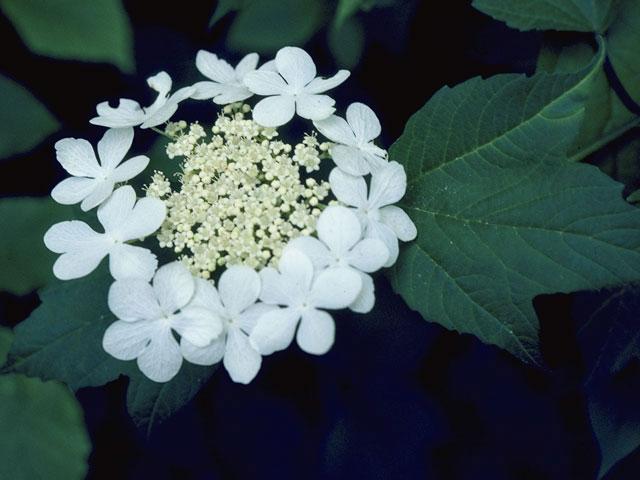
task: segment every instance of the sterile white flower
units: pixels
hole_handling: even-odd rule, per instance
[[[126,181],[136,176],[144,170],[149,162],[149,158],[143,155],[134,157],[126,161],[122,162],[132,144],[134,135],[132,128],[107,129],[97,146],[99,162],[90,143],[84,139],[66,138],[58,141],[55,145],[57,159],[66,171],[73,176],[62,181],[52,190],[51,195],[56,202],[67,205],[75,204],[81,202],[82,210],[87,211],[101,204],[110,196],[116,183]]]
[[[259,352],[250,344],[248,336],[255,324],[259,316],[278,307],[257,302],[261,287],[260,278],[256,271],[248,267],[235,265],[229,268],[221,275],[217,290],[212,283],[203,279],[197,279],[195,296],[189,305],[207,310],[213,318],[224,326],[223,334],[206,346],[199,346],[182,337],[180,346],[182,354],[187,361],[200,365],[211,365],[221,360],[233,381],[240,383],[247,384],[256,376],[261,366],[262,358]]]
[[[139,125],[143,128],[150,128],[161,124],[170,119],[177,109],[180,102],[192,96],[195,91],[193,87],[181,88],[171,95],[172,81],[170,76],[163,71],[147,79],[148,85],[159,94],[156,99],[150,106],[142,108],[137,101],[126,99],[120,99],[117,108],[110,107],[109,102],[103,102],[97,105],[96,109],[98,116],[91,119],[89,123],[112,128],[133,127]]]
[[[245,76],[256,69],[259,59],[259,55],[255,53],[248,54],[238,63],[235,69],[228,63],[214,54],[201,49],[196,55],[196,67],[203,75],[211,80],[199,82],[193,85],[195,92],[191,97],[200,100],[212,99],[217,104],[224,105],[249,99],[253,94],[244,83]],[[273,69],[273,62],[268,62],[259,69]]]
[[[375,145],[372,141],[379,136],[381,132],[380,122],[372,109],[361,103],[356,102],[349,106],[346,113],[346,119],[333,115],[323,120],[314,121],[314,126],[326,137],[337,144],[331,147],[332,158],[338,167],[345,172],[354,175],[365,175],[387,164],[387,154],[385,150]]]
[[[188,305],[195,292],[195,279],[184,265],[179,262],[173,262],[158,269],[151,285],[146,281],[141,279],[118,280],[112,284],[108,296],[108,306],[119,320],[110,325],[105,332],[102,344],[105,351],[119,360],[137,360],[138,367],[150,379],[157,382],[168,382],[179,372],[183,360],[178,343],[174,337],[173,331],[179,334],[182,340],[186,339],[194,345],[205,346],[222,333],[222,324],[210,315],[209,311],[200,307]]]
[[[377,238],[383,241],[389,250],[389,257],[384,267],[392,266],[397,259],[399,252],[398,239],[405,241],[411,241],[416,237],[417,231],[413,222],[403,210],[391,204],[399,201],[403,197],[406,190],[407,180],[404,168],[396,162],[392,162],[372,173],[368,196],[365,179],[347,174],[337,168],[333,169],[329,178],[332,191],[339,201],[354,208],[365,229],[365,238]]]
[[[244,83],[252,93],[268,96],[256,104],[253,111],[253,119],[258,123],[267,127],[276,127],[285,124],[292,119],[295,113],[304,118],[314,120],[320,120],[326,118],[336,110],[332,107],[336,102],[328,96],[321,94],[343,83],[349,77],[350,71],[342,70],[332,77],[325,79],[316,76],[316,67],[311,57],[302,49],[295,47],[284,47],[277,52],[275,60],[276,72],[265,70],[258,70],[248,73],[244,78]]]
[[[266,303],[284,307],[263,314],[258,320],[250,335],[250,341],[263,356],[287,348],[292,341],[299,321],[300,325],[297,331],[297,342],[301,349],[309,353],[318,355],[326,353],[334,343],[335,325],[332,316],[323,309],[338,309],[345,308],[354,302],[362,287],[362,281],[360,275],[350,268],[335,267],[326,269],[316,275],[311,260],[297,249],[285,249],[279,263],[279,272],[270,267],[261,270],[262,288],[259,299]]]
[[[319,217],[317,225],[317,232],[319,239],[308,236],[297,237],[289,242],[287,249],[294,248],[305,254],[312,262],[317,270],[333,267],[342,267],[352,269],[361,275],[363,283],[362,288],[357,298],[349,307],[356,312],[365,313],[372,309],[375,301],[373,283],[365,272],[370,273],[377,271],[386,263],[389,255],[386,245],[379,239],[368,238],[362,239],[362,228],[356,214],[350,209],[340,206],[328,206]]]
[[[105,256],[109,255],[109,265],[112,276],[117,279],[135,277],[147,280],[151,278],[157,266],[157,259],[149,250],[138,246],[129,245],[125,242],[148,236],[159,228],[165,217],[165,205],[161,200],[150,198],[143,198],[136,201],[136,196],[132,186],[124,186],[117,189],[106,202],[98,208],[97,215],[106,233],[98,233],[85,223],[77,220],[60,222],[51,226],[44,236],[44,244],[53,252],[62,254],[55,263],[53,269],[55,276],[63,280],[83,277],[93,271]]]

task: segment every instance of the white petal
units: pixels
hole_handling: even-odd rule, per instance
[[[396,162],[390,162],[387,166],[379,169],[372,175],[369,198],[369,208],[377,208],[395,203],[403,197],[406,190],[407,182],[406,172],[402,166]]]
[[[212,283],[212,282],[200,278],[196,278],[195,292],[187,307],[201,307],[210,310],[218,315],[222,315],[226,312],[221,302],[218,292]]]
[[[219,83],[226,83],[233,82],[236,78],[234,69],[226,61],[219,58],[214,54],[204,50],[199,50],[196,56],[196,68],[205,76]]]
[[[334,168],[330,173],[329,180],[332,192],[339,201],[347,205],[357,207],[364,207],[367,202],[367,188],[365,180],[361,177],[353,176],[345,173],[338,168]]]
[[[225,85],[218,83],[210,81],[203,81],[195,83],[193,86],[194,92],[191,97],[191,98],[199,100],[205,100],[210,99],[221,93],[225,87]]]
[[[329,206],[323,211],[318,220],[317,225],[318,236],[330,249],[338,258],[342,258],[361,238],[362,232],[359,220],[352,210],[341,206]]]
[[[153,76],[147,78],[147,84],[154,90],[160,94],[158,95],[164,97],[171,91],[172,83],[172,79],[166,72],[162,71],[157,74]]]
[[[368,174],[372,170],[365,154],[359,149],[359,148],[348,146],[336,145],[331,148],[331,155],[332,159],[338,168],[348,174],[355,176],[360,176]]]
[[[247,336],[238,329],[231,329],[228,334],[223,363],[232,380],[238,383],[246,384],[250,383],[257,374],[260,368],[262,360],[261,356],[251,345]]]
[[[313,237],[307,236],[302,236],[290,240],[285,248],[286,249],[294,248],[306,255],[312,262],[315,269],[320,270],[328,266],[332,260],[331,254],[326,246],[319,240]]]
[[[176,111],[180,102],[189,98],[195,93],[195,89],[192,87],[186,87],[178,90],[165,101],[159,102],[160,107],[156,108],[149,107],[149,109],[152,113],[145,119],[144,123],[142,123],[141,128],[150,128],[161,124],[169,120]]]
[[[105,179],[96,180],[94,184],[94,188],[90,194],[81,202],[81,209],[84,211],[88,211],[100,205],[109,198],[113,191],[114,185],[114,181],[109,177]]]
[[[102,342],[103,349],[108,353],[117,359],[126,361],[136,359],[146,347],[150,340],[155,329],[154,322],[143,320],[134,322],[119,321],[113,322],[106,330]]]
[[[151,286],[145,281],[141,279],[116,280],[110,287],[108,295],[108,306],[112,313],[121,320],[129,322],[144,320],[154,320],[163,316],[158,300]]]
[[[136,200],[136,195],[134,190],[131,186],[127,185],[119,188],[115,191],[107,201],[98,208],[97,215],[98,219],[106,232],[110,232],[117,231],[127,219],[130,215]]]
[[[215,104],[221,105],[225,105],[245,100],[254,95],[247,87],[240,85],[224,85],[220,90],[219,94],[215,96],[213,100]]]
[[[256,104],[253,111],[253,120],[260,125],[267,127],[277,127],[285,124],[291,120],[295,113],[295,102],[293,96],[274,96],[265,98]]]
[[[184,358],[191,363],[206,366],[212,365],[222,360],[225,351],[226,335],[223,334],[206,347],[201,348],[194,345],[182,337],[180,344],[181,352]]]
[[[291,89],[277,72],[265,69],[261,69],[249,73],[244,77],[243,82],[246,87],[252,92],[256,94],[265,96],[276,95],[284,95],[291,94]]]
[[[166,215],[166,207],[163,201],[150,197],[146,197],[138,200],[133,209],[123,222],[116,228],[112,231],[112,235],[117,237],[122,241],[128,241],[143,238],[155,232],[162,224]]]
[[[252,71],[256,70],[257,65],[259,61],[259,55],[256,53],[249,53],[236,65],[235,70],[235,75],[238,80],[242,80],[246,74]]]
[[[80,202],[90,194],[95,188],[96,184],[98,181],[92,178],[76,177],[69,177],[56,185],[51,193],[51,197],[58,203],[65,205],[72,205]]]
[[[367,238],[357,243],[345,256],[345,260],[353,267],[363,272],[371,273],[376,271],[383,267],[387,262],[389,258],[389,251],[385,243],[381,239]]]
[[[407,242],[415,239],[417,235],[417,230],[415,225],[408,215],[401,208],[394,206],[386,206],[380,210],[381,222],[390,227],[400,240]]]
[[[252,268],[245,266],[236,265],[230,267],[222,274],[218,283],[218,289],[222,303],[231,314],[238,314],[256,302],[260,293],[261,283],[258,273]]]
[[[182,364],[182,357],[179,346],[170,329],[155,332],[150,344],[147,347],[138,357],[137,362],[140,369],[147,377],[156,382],[164,383],[172,379],[179,371]]]
[[[350,72],[346,70],[340,70],[333,76],[325,79],[323,78],[316,78],[307,85],[304,90],[307,93],[311,94],[315,94],[322,93],[326,91],[336,87],[344,82],[350,76]]]
[[[381,125],[376,115],[371,108],[364,104],[356,102],[350,105],[347,109],[346,116],[348,122],[359,141],[364,143],[369,142],[378,137],[381,132]]]
[[[295,299],[302,293],[308,292],[312,282],[314,274],[314,269],[311,260],[298,250],[293,249],[285,250],[282,254],[279,262],[278,267],[286,283],[287,293],[291,299]]]
[[[290,85],[297,90],[301,89],[315,78],[316,74],[316,68],[314,62],[307,52],[300,48],[296,47],[283,47],[277,53],[275,59],[277,70],[287,82]]]
[[[258,319],[263,315],[278,308],[277,306],[263,303],[260,302],[252,305],[243,311],[240,315],[240,327],[245,333],[250,334],[253,329],[257,323]]]
[[[375,304],[374,284],[373,279],[368,275],[363,273],[361,274],[362,284],[362,288],[355,301],[349,305],[349,309],[357,313],[367,313],[371,311]]]
[[[261,279],[262,286],[259,298],[262,301],[268,304],[275,305],[287,305],[292,302],[291,296],[287,289],[288,283],[283,279],[282,275],[272,268],[268,267],[262,269],[259,274]]]
[[[178,261],[164,265],[158,269],[153,279],[153,288],[163,310],[167,314],[173,313],[186,306],[194,295],[195,291],[195,279],[185,265]]]
[[[112,128],[122,128],[135,126],[141,124],[145,118],[145,114],[138,102],[128,99],[120,99],[117,108],[111,107],[108,102],[103,102],[97,105],[96,109],[98,116],[91,119],[90,123],[96,125]]]
[[[44,236],[44,242],[47,248],[56,253],[61,253],[87,249],[98,243],[104,243],[105,253],[108,245],[103,235],[96,232],[84,222],[75,220],[61,222],[53,225],[48,229]]]
[[[122,163],[116,168],[111,177],[114,182],[124,182],[133,178],[142,172],[148,165],[150,161],[149,157],[142,155],[132,158]]]
[[[101,166],[111,172],[116,166],[120,164],[131,147],[134,136],[133,127],[108,129],[98,143],[97,148]]]
[[[74,251],[62,254],[55,262],[53,268],[53,272],[56,277],[61,280],[69,280],[83,277],[94,271],[108,252],[101,246],[95,245],[94,248],[88,248],[85,250]]]
[[[291,343],[294,336],[297,323],[300,317],[300,313],[297,309],[287,308],[282,308],[268,312],[259,318],[257,323],[250,335],[250,341],[252,346],[262,355],[268,355],[277,351],[286,349]]]
[[[93,148],[89,142],[83,139],[70,138],[66,138],[56,142],[55,147],[57,160],[68,173],[75,176],[90,177],[95,177],[100,175],[102,171],[96,158]]]
[[[202,348],[207,346],[221,335],[224,327],[221,319],[211,311],[205,308],[193,307],[185,307],[182,311],[171,318],[171,327],[182,337],[195,346]]]
[[[315,95],[304,94],[296,96],[296,111],[299,116],[303,118],[313,120],[315,121],[325,119],[335,112],[335,108],[333,108],[335,101],[331,98],[325,95]]]
[[[272,60],[265,62],[262,66],[258,68],[258,70],[263,71],[270,71],[278,73],[277,72],[277,67],[275,61],[275,59],[272,59]]]
[[[320,355],[324,354],[330,349],[334,342],[335,336],[335,324],[333,319],[329,313],[320,310],[312,309],[303,313],[301,321],[297,333],[297,342],[301,349],[306,352],[311,354]]]
[[[344,119],[335,115],[332,115],[324,119],[313,122],[318,131],[328,139],[332,141],[340,144],[354,146],[356,143],[356,138],[351,128]]]
[[[368,238],[374,238],[383,241],[388,251],[389,256],[383,267],[389,267],[393,265],[398,258],[399,250],[398,239],[394,232],[389,227],[382,223],[370,220],[365,231],[365,236]]]
[[[152,278],[156,270],[158,263],[156,256],[149,250],[143,247],[124,244],[119,244],[111,248],[110,252],[109,261],[110,272],[114,279],[119,280],[134,278],[142,279],[148,281]]]
[[[362,281],[359,274],[351,268],[345,268],[335,267],[322,271],[316,278],[313,284],[311,292],[309,296],[309,303],[317,308],[332,309],[338,309],[345,308],[355,300],[361,289],[362,285]]]

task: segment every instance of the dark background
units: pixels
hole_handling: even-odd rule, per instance
[[[534,302],[541,319],[546,369],[531,368],[502,351],[444,329],[409,310],[383,277],[377,278],[378,305],[370,316],[337,314],[337,343],[327,355],[318,358],[304,354],[296,347],[264,359],[262,372],[250,386],[235,385],[221,369],[193,402],[156,429],[149,440],[136,430],[125,411],[126,380],[79,392],[93,446],[89,478],[220,479],[278,478],[283,479],[341,478],[374,479],[594,479],[599,465],[598,447],[590,427],[582,385],[584,369],[576,339],[575,297],[562,295],[541,297]],[[75,136],[97,141],[103,130],[89,125],[96,103],[121,96],[147,101],[153,98],[143,79],[164,68],[180,87],[199,79],[194,64],[196,50],[206,48],[235,63],[241,56],[224,50],[224,38],[233,17],[227,17],[212,30],[207,28],[214,1],[124,1],[134,27],[137,74],[128,76],[109,65],[55,60],[30,53],[7,20],[0,17],[0,71],[30,89],[60,120],[64,128],[33,151],[0,164],[0,196],[45,195],[65,175],[54,160],[53,143],[64,136]],[[504,72],[533,72],[541,36],[516,32],[472,9],[469,1],[414,2],[405,21],[393,22],[387,9],[374,10],[363,16],[368,40],[364,54],[350,81],[335,93],[339,104],[362,100],[376,110],[384,127],[384,145],[388,147],[401,133],[407,118],[444,85],[453,85],[477,75],[488,76]],[[1,324],[13,326],[25,318],[38,303],[36,293],[21,298],[4,293],[0,295]],[[322,72],[333,72],[336,66],[321,32],[306,45]],[[638,451],[614,468],[607,479],[638,479],[640,456]],[[142,151],[151,146],[155,133],[137,133],[136,147]],[[201,104],[181,108],[178,118],[200,115]]]

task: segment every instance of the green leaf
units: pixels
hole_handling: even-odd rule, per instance
[[[318,31],[322,24],[324,15],[324,3],[320,0],[309,0],[302,2],[298,0],[253,0],[242,8],[235,18],[228,35],[227,45],[230,49],[242,52],[255,52],[267,54],[273,53],[283,46],[302,46]]]
[[[622,370],[634,358],[640,358],[640,286],[626,285],[619,288],[596,293],[590,292],[576,295],[575,300],[574,315],[580,319],[578,334],[578,339],[582,352],[586,371],[585,384],[592,384],[608,378]]]
[[[640,410],[638,406],[640,402],[640,375],[637,371],[627,373],[600,384],[589,392],[587,397],[589,413],[593,430],[601,450],[601,461],[598,479],[602,479],[617,463],[626,457],[640,446]]]
[[[217,368],[217,365],[207,367],[190,364],[185,362],[178,376],[164,384],[153,382],[139,373],[131,376],[131,380],[127,392],[127,408],[137,427],[144,430],[149,437],[152,432],[153,428],[172,415],[183,406],[191,401],[212,375]]]
[[[22,295],[45,285],[53,279],[52,268],[56,256],[46,248],[43,242],[44,233],[54,223],[68,219],[72,216],[72,208],[57,204],[49,198],[40,198],[20,197],[0,200],[0,230],[5,233],[0,237],[0,249],[3,253],[0,259],[0,290],[5,290],[18,295]]]
[[[58,122],[44,106],[28,91],[20,85],[0,74],[0,103],[2,107],[0,111],[0,121],[2,128],[0,135],[0,159],[29,150],[34,147],[61,127]]]
[[[569,151],[569,156],[574,160],[582,160],[589,154],[598,150],[634,127],[640,124],[640,119],[626,108],[615,91],[611,87],[601,63],[599,63],[585,86],[586,97],[585,102],[585,117],[578,135],[572,147]],[[541,50],[538,61],[538,71],[544,71],[550,73],[576,73],[581,71],[590,64],[597,53],[592,46],[584,43],[572,44],[560,44],[547,42]]]
[[[135,68],[133,48],[133,34],[129,20],[120,0],[95,0],[89,1],[67,0],[0,0],[0,7],[11,21],[27,46],[36,53],[56,58],[113,63],[125,72],[133,72]]]
[[[539,362],[538,322],[531,300],[539,294],[599,288],[640,279],[640,212],[621,199],[621,186],[590,165],[568,163],[565,158],[584,116],[585,87],[597,66],[584,75],[540,75],[529,78],[518,75],[501,75],[485,80],[475,78],[457,87],[441,89],[410,121],[390,152],[390,158],[404,164],[409,181],[407,193],[401,204],[418,226],[418,239],[404,249],[391,275],[394,287],[414,310],[448,328],[475,335],[482,341],[500,346],[524,360]]]
[[[0,327],[0,366],[4,365],[5,361],[13,340],[13,333],[10,328]]]
[[[607,33],[607,40],[609,48],[609,56],[612,66],[625,89],[634,101],[640,105],[640,4],[637,0],[622,0],[623,3],[618,16]]]
[[[363,52],[365,43],[365,32],[362,23],[356,18],[350,18],[339,27],[333,27],[328,30],[328,44],[337,64],[341,67],[350,69],[355,67],[359,62]]]
[[[17,480],[30,479],[72,480],[85,478],[88,468],[87,460],[91,449],[90,440],[85,428],[82,411],[77,401],[65,386],[51,382],[43,383],[36,379],[25,378],[17,375],[0,376],[0,427],[3,433],[0,437],[0,478]]]
[[[335,15],[334,22],[336,28],[340,28],[344,23],[347,20],[360,10],[366,0],[339,0]]]
[[[209,28],[213,27],[217,23],[224,17],[228,14],[234,11],[240,10],[244,3],[244,0],[219,0],[217,3],[216,8],[209,23]]]
[[[640,203],[640,190],[637,190],[627,197],[627,201],[631,203]]]
[[[620,0],[473,0],[473,7],[498,20],[506,22],[510,27],[525,31],[530,30],[555,30],[589,32],[593,31],[603,33],[607,28],[616,12]]]
[[[30,317],[15,327],[15,338],[9,356],[7,366],[11,371],[47,380],[54,379],[65,383],[75,390],[88,386],[99,386],[116,379],[128,371],[129,363],[119,361],[107,354],[102,347],[102,338],[105,330],[115,319],[107,307],[107,291],[112,280],[105,269],[100,269],[87,277],[76,280],[55,283],[41,292],[41,305],[32,313]]]

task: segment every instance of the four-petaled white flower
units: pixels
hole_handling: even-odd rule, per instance
[[[266,127],[276,127],[285,124],[292,119],[295,113],[304,118],[312,120],[320,120],[326,118],[336,110],[332,107],[336,102],[328,96],[320,94],[343,83],[349,77],[350,72],[346,70],[341,70],[331,78],[324,79],[316,76],[316,67],[311,57],[302,49],[295,47],[284,47],[277,52],[275,60],[276,72],[265,70],[258,70],[248,73],[244,78],[244,83],[252,93],[269,96],[257,103],[253,111],[253,120]]]
[[[196,55],[196,68],[211,81],[202,81],[193,85],[195,91],[191,98],[199,100],[213,99],[214,103],[222,105],[242,101],[250,98],[253,94],[244,83],[245,76],[256,69],[259,59],[259,55],[255,53],[248,54],[240,61],[234,69],[229,63],[214,54],[201,49]],[[272,61],[264,64],[259,70],[272,70],[274,66]]]
[[[164,203],[160,200],[148,197],[137,200],[132,186],[124,186],[117,189],[106,202],[98,208],[97,215],[106,233],[98,233],[85,223],[77,220],[60,222],[51,226],[44,236],[45,245],[53,252],[62,254],[55,263],[53,269],[55,276],[63,280],[83,277],[93,271],[105,256],[109,255],[109,265],[112,276],[116,279],[135,277],[147,280],[151,278],[157,267],[157,259],[149,250],[142,247],[130,245],[125,242],[142,238],[155,232],[164,221],[166,210]]]
[[[356,214],[350,209],[340,206],[328,206],[320,216],[317,223],[317,232],[319,239],[308,236],[297,237],[289,242],[287,249],[292,248],[299,250],[307,256],[318,270],[334,267],[350,268],[360,274],[362,281],[362,288],[358,296],[349,308],[359,313],[366,313],[372,309],[375,301],[373,280],[364,272],[371,273],[377,271],[386,263],[389,255],[386,245],[379,239],[368,238],[362,239],[362,229]]]
[[[139,125],[143,128],[150,128],[161,124],[170,119],[177,109],[180,102],[192,96],[195,91],[193,87],[181,88],[171,95],[172,81],[170,76],[163,71],[147,79],[148,85],[159,94],[156,99],[149,107],[141,107],[138,102],[128,99],[120,99],[117,108],[110,107],[109,102],[103,102],[97,105],[96,109],[98,116],[91,119],[90,123],[111,128],[133,127]]]
[[[346,113],[346,120],[333,114],[324,120],[314,121],[314,126],[326,137],[337,144],[331,147],[332,158],[338,167],[345,172],[355,176],[368,174],[387,164],[387,154],[385,150],[376,146],[372,141],[381,134],[381,125],[373,110],[364,104],[355,102],[349,106]]]
[[[262,288],[259,298],[265,303],[284,307],[263,314],[258,320],[250,335],[250,341],[263,356],[287,348],[292,341],[299,321],[300,325],[297,331],[297,342],[301,349],[309,353],[319,355],[326,353],[333,345],[335,334],[335,326],[333,317],[323,309],[339,309],[346,308],[354,302],[363,287],[360,275],[352,269],[340,267],[329,268],[317,274],[310,259],[297,249],[285,249],[279,262],[278,269],[268,268],[261,270]]]
[[[108,129],[99,142],[97,147],[100,163],[96,158],[93,148],[89,142],[83,139],[67,138],[58,141],[55,145],[57,159],[66,171],[73,176],[62,181],[52,190],[51,195],[56,202],[67,205],[75,204],[81,202],[82,210],[87,211],[101,204],[110,196],[116,183],[126,181],[136,176],[144,170],[149,162],[149,157],[140,155],[123,162],[122,161],[132,145],[134,133],[132,128]]]
[[[232,266],[222,274],[216,289],[211,282],[201,279],[196,280],[196,293],[189,305],[205,309],[210,312],[211,317],[222,324],[224,328],[223,334],[206,346],[196,345],[183,337],[181,341],[181,353],[187,361],[200,365],[211,365],[221,360],[233,381],[240,383],[247,384],[256,376],[261,366],[262,358],[259,352],[250,344],[248,335],[261,315],[278,307],[261,303],[256,303],[261,289],[260,277],[255,270],[245,266]]]
[[[411,241],[416,237],[417,231],[413,222],[403,210],[391,204],[398,202],[405,194],[407,183],[406,173],[403,167],[396,162],[391,162],[372,173],[369,191],[367,196],[367,185],[364,178],[347,174],[337,168],[333,169],[329,178],[332,192],[339,201],[354,208],[365,229],[365,238],[377,238],[383,241],[389,250],[389,257],[384,267],[392,266],[397,259],[399,252],[398,239],[405,241]]]
[[[174,331],[194,345],[205,346],[222,333],[222,323],[211,316],[208,310],[189,304],[195,292],[195,279],[181,262],[173,262],[158,269],[153,279],[153,286],[143,279],[128,279],[115,281],[109,290],[108,299],[109,308],[119,320],[110,325],[105,332],[103,339],[103,347],[105,351],[120,360],[136,360],[140,370],[150,379],[157,382],[168,382],[179,372],[183,359],[178,343],[174,337]]]

